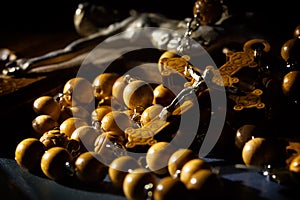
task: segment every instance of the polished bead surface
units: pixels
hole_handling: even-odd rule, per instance
[[[61,112],[61,109],[59,103],[51,96],[41,96],[34,101],[33,106],[33,110],[39,115],[49,115],[56,121],[58,120]]]
[[[90,152],[85,152],[79,155],[77,159],[75,161],[75,165],[76,177],[83,183],[90,184],[88,185],[94,184],[98,185],[102,182],[107,174],[107,166],[101,162],[100,157],[99,159],[99,154],[95,153],[96,152],[88,151]]]
[[[157,118],[159,115],[163,108],[163,106],[159,104],[154,104],[150,106],[145,109],[142,113],[140,118],[140,122],[142,126],[146,125],[149,122]]]
[[[94,95],[96,99],[102,101],[107,98],[109,98],[112,94],[112,89],[113,85],[115,82],[119,77],[120,76],[116,73],[103,73],[99,75],[93,80],[92,85],[94,89]]]
[[[32,121],[32,127],[36,133],[36,134],[37,137],[41,137],[43,134],[44,133],[48,131],[59,127],[60,126],[58,122],[55,120],[54,120],[52,116],[48,115],[37,115]]]
[[[274,144],[268,139],[260,137],[256,137],[248,141],[244,146],[242,152],[242,158],[244,162],[247,166],[252,166],[263,167],[272,163],[276,160],[276,148]]]
[[[153,89],[150,84],[144,81],[140,80],[136,80],[131,82],[124,88],[123,95],[123,99],[126,106],[130,109],[134,109],[140,107],[144,109],[151,105],[154,97],[153,93]]]
[[[77,77],[69,80],[65,83],[63,90],[63,98],[69,106],[84,106],[90,103],[94,100],[93,87],[91,83],[86,79],[81,77]]]
[[[222,196],[221,194],[221,190],[222,188],[220,179],[218,175],[210,170],[205,169],[201,169],[194,173],[191,177],[189,181],[186,185],[186,186],[190,193],[192,197],[192,199],[198,199],[200,195],[201,197],[206,199],[210,197],[213,198],[218,196]]]
[[[281,56],[285,61],[292,60],[299,61],[300,57],[299,53],[300,49],[300,39],[296,37],[297,38],[292,38],[288,40],[282,45],[281,50]]]
[[[19,166],[20,166],[25,169],[30,171],[34,171],[40,169],[40,164],[43,153],[44,155],[45,147],[42,142],[41,142],[36,138],[25,138],[27,139],[23,139],[20,143],[19,142],[15,150],[15,159]]]
[[[123,132],[124,132],[125,129],[131,126],[132,122],[126,113],[123,112],[118,110],[114,110],[104,115],[101,121],[101,129],[106,132],[108,131]]]
[[[133,172],[131,171],[137,168],[140,168],[141,166],[136,159],[130,156],[127,156],[125,155],[123,156],[118,157],[112,161],[109,167],[108,174],[111,181],[113,185],[116,189],[122,189],[124,179],[127,174]]]
[[[165,176],[167,177],[164,177],[158,182],[156,187],[153,193],[153,196],[155,200],[166,200],[183,199],[187,198],[188,192],[186,187],[184,183],[179,180],[181,179],[177,178],[174,178],[170,176]]]
[[[300,95],[300,71],[291,71],[284,75],[282,83],[282,90],[283,94],[287,96],[292,99],[296,99],[295,100],[299,99]]]
[[[168,161],[168,169],[170,176],[175,177],[180,176],[176,174],[178,173],[180,174],[182,167],[189,161],[198,157],[192,150],[188,149],[180,149],[176,151],[170,156],[170,157]]]
[[[72,118],[69,118],[62,122],[59,127],[61,132],[65,134],[69,137],[71,137],[72,133],[78,128],[82,126],[88,126],[89,124],[87,122],[80,118],[74,117],[70,117]]]
[[[129,200],[136,200],[147,199],[149,196],[148,191],[152,192],[157,184],[158,179],[157,178],[153,173],[148,170],[144,168],[136,168],[138,169],[134,169],[131,173],[128,173],[125,177],[123,185],[123,190],[125,197]],[[147,190],[147,186],[149,187]]]
[[[82,126],[74,130],[70,138],[75,140],[79,142],[81,146],[82,149],[85,149],[82,151],[93,151],[94,149],[94,144],[96,139],[100,134],[100,132],[98,130],[91,126]]]
[[[169,173],[168,170],[168,161],[170,157],[176,150],[176,149],[171,143],[165,142],[158,142],[154,144],[148,149],[148,150],[146,154],[146,161],[148,166],[150,170],[157,174],[161,175],[165,175]]]
[[[81,106],[63,106],[61,110],[61,112],[60,116],[59,121],[62,122],[69,118],[73,117],[80,118],[84,120],[89,120],[90,115],[89,111],[85,108]]]
[[[160,84],[154,88],[153,92],[154,96],[153,100],[153,104],[159,104],[163,106],[168,106],[173,100],[176,96],[172,91],[171,89],[167,87],[162,84]]]
[[[223,12],[223,8],[220,0],[197,0],[195,3],[193,11],[194,15],[195,15],[200,19],[198,19],[202,25],[211,25],[215,23],[219,20],[220,20]]]
[[[252,124],[244,124],[246,125],[242,125],[236,132],[235,139],[235,144],[238,149],[242,149],[246,142],[253,138],[258,136],[260,134],[259,129],[256,125]]]
[[[212,169],[210,164],[203,160],[203,159],[200,158],[196,158],[189,161],[184,164],[181,170],[180,177],[180,179],[183,183],[188,184],[192,175],[199,170],[205,169],[210,170]]]
[[[65,164],[73,162],[72,161],[72,156],[69,151],[65,148],[61,147],[53,147],[49,149],[43,154],[43,155],[41,159],[41,168],[43,173],[49,178],[56,181],[65,179],[66,178],[71,175],[69,170],[68,172],[67,165]]]

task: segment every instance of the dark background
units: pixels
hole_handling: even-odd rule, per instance
[[[78,0],[47,0],[41,1],[33,0],[21,1],[12,0],[8,1],[1,1],[0,10],[1,26],[0,31],[31,31],[61,29],[59,30],[73,29],[72,21],[74,12],[78,4],[86,1]],[[243,14],[246,12],[255,12],[260,19],[256,21],[257,26],[268,27],[275,26],[273,30],[285,31],[281,28],[294,26],[296,22],[299,23],[298,8],[296,5],[296,1],[290,0],[281,1],[261,0],[224,0],[224,3],[230,8],[230,12],[234,14]],[[159,12],[171,18],[183,19],[183,18],[192,16],[192,10],[195,0],[174,1],[166,0],[163,1],[153,0],[86,0],[95,4],[112,6],[117,9],[134,9],[143,12]]]

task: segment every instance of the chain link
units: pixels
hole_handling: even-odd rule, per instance
[[[178,52],[181,53],[185,50],[189,49],[191,45],[190,44],[190,37],[194,31],[195,32],[200,27],[199,14],[199,12],[198,12],[193,15],[193,16],[187,23],[187,29],[185,33],[181,39],[180,40],[177,49]]]

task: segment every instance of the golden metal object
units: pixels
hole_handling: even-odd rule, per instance
[[[243,51],[237,52],[229,52],[226,54],[227,58],[227,62],[217,69],[215,69],[211,66],[207,66],[206,69],[213,74],[213,75],[210,81],[218,86],[225,87],[231,93],[236,93],[229,90],[233,88],[239,89],[235,84],[240,83],[239,77],[236,77],[237,73],[244,68],[248,67],[253,68],[259,67],[259,66],[256,60],[257,58],[257,50],[252,47],[257,44],[261,44],[263,47],[262,51],[267,52],[270,50],[270,46],[268,42],[262,39],[253,39],[248,41],[244,44]],[[196,88],[197,83],[199,83],[205,79],[201,74],[201,70],[189,63],[189,56],[178,56],[175,54],[168,53],[164,53],[159,61],[159,69],[162,75],[166,77],[169,76],[167,79],[170,84],[174,82],[173,78],[172,73],[176,73],[184,77],[189,81],[189,85],[194,85],[196,90],[200,90],[204,88]],[[244,92],[246,96],[238,96],[234,94],[230,94],[230,98],[236,102],[236,106],[234,106],[234,110],[238,111],[244,108],[251,108],[255,107],[259,109],[264,108],[265,104],[261,102],[260,96],[262,95],[263,91],[254,87],[251,92]]]
[[[256,43],[260,43],[264,45],[264,51],[267,52],[271,49],[269,43],[264,40],[260,39],[253,39],[248,41],[244,44],[243,52],[228,52],[226,55],[228,58],[227,62],[218,69],[219,72],[222,78],[222,80],[218,79],[218,77],[214,78],[213,77],[213,82],[219,85],[224,86],[233,86],[234,83],[238,83],[239,79],[233,76],[238,72],[245,67],[255,68],[259,65],[255,62],[255,50],[250,47]]]
[[[138,145],[150,145],[150,146],[157,142],[154,138],[155,135],[170,124],[170,123],[162,119],[158,119],[148,123],[147,125],[141,128],[135,129],[131,127],[129,127],[126,129],[125,130],[125,134],[128,135],[128,141],[125,146],[127,147],[125,148],[132,148]]]
[[[246,94],[245,96],[229,95],[229,98],[233,99],[236,103],[236,104],[233,108],[234,110],[239,111],[245,108],[252,108],[256,107],[257,109],[261,109],[265,107],[265,105],[261,100],[260,96],[262,95],[263,91],[259,89],[255,89],[255,90]]]

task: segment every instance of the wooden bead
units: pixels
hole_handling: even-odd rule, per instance
[[[49,96],[41,96],[34,101],[33,105],[33,109],[37,115],[49,115],[56,121],[58,120],[61,112],[61,109],[59,104],[53,97]]]
[[[121,156],[117,158],[112,161],[109,167],[108,174],[111,181],[114,187],[119,190],[120,189],[122,189],[123,184],[125,176],[133,170],[141,167],[141,166],[136,159],[130,156],[124,155],[126,156]]]
[[[101,129],[106,132],[109,131],[120,132],[124,132],[125,129],[131,126],[132,122],[126,113],[123,112],[118,110],[113,110],[105,115],[102,119],[101,122]]]
[[[296,184],[300,184],[300,154],[296,154],[298,155],[295,155],[288,166],[289,171],[291,172],[291,177],[292,175],[293,180]]]
[[[211,170],[211,165],[202,159],[201,158],[197,158],[189,161],[184,164],[181,170],[180,177],[180,179],[183,183],[188,184],[192,175],[199,170],[206,169]]]
[[[89,120],[90,114],[88,111],[88,110],[81,106],[63,106],[62,110],[61,108],[61,112],[60,119],[58,119],[62,122],[69,118],[73,117],[80,118],[84,120]]]
[[[71,137],[72,133],[78,128],[82,126],[88,126],[89,124],[87,122],[80,118],[74,117],[70,117],[72,118],[69,118],[64,121],[60,124],[60,128],[59,126],[61,132],[65,134],[69,137]]]
[[[49,130],[42,135],[39,140],[43,143],[47,150],[48,149],[57,146],[63,147],[67,148],[67,147],[69,143],[69,137],[68,137],[63,133],[60,132],[60,130]]]
[[[294,31],[293,35],[295,38],[300,36],[300,25],[296,26],[296,27]]]
[[[297,36],[296,38],[292,38],[288,40],[282,45],[281,50],[281,56],[286,62],[290,60],[295,60],[299,61],[300,59],[299,50],[300,52],[300,40]]]
[[[219,20],[220,20],[223,12],[223,8],[220,0],[197,0],[195,3],[193,11],[195,17],[196,15],[198,19],[202,25],[211,25],[215,23]]]
[[[299,99],[300,95],[300,71],[291,71],[284,75],[282,85],[282,90],[283,94],[287,96],[292,99]]]
[[[168,177],[164,177],[158,182],[153,194],[154,199],[157,200],[166,200],[183,199],[187,198],[188,194],[187,188],[183,182],[181,182],[179,178],[174,178],[170,176],[166,176]]]
[[[159,104],[155,104],[153,105],[148,107],[143,111],[141,115],[140,120],[142,126],[146,125],[147,123],[158,117],[163,108],[163,106]]]
[[[112,108],[110,106],[106,105],[101,105],[103,106],[100,106],[93,110],[91,114],[91,121],[93,122],[97,122],[101,123],[102,118],[108,113],[112,111]]]
[[[72,155],[70,153],[66,148],[60,147],[53,147],[49,149],[43,154],[43,155],[41,159],[41,168],[43,173],[49,178],[56,181],[66,179],[69,175],[70,177],[70,171],[68,171],[66,164],[71,163],[72,159]]]
[[[162,84],[160,84],[154,88],[153,92],[154,96],[153,100],[153,104],[159,104],[163,106],[168,106],[173,100],[176,96],[172,91],[172,90]]]
[[[94,152],[90,151],[89,152],[85,152],[79,155],[77,159],[75,161],[75,166],[76,176],[81,182],[89,185],[96,184],[98,185],[103,181],[107,174],[107,166],[101,162],[100,157],[100,155]]]
[[[263,167],[266,165],[272,164],[276,159],[277,154],[276,153],[276,148],[274,144],[268,139],[260,137],[257,137],[250,140],[246,143],[245,144],[242,151],[242,158],[244,162],[247,166],[254,166]]]
[[[112,96],[116,98],[116,99],[121,105],[125,105],[123,97],[123,94],[124,88],[132,81],[137,79],[131,77],[128,75],[122,75],[124,76],[120,76],[114,83],[112,87]]]
[[[222,191],[221,182],[219,177],[215,172],[214,174],[211,170],[205,169],[201,169],[194,173],[191,177],[189,181],[186,185],[187,188],[191,195],[192,199],[199,199],[199,197],[201,197],[205,199],[209,198],[213,198],[219,196],[221,197],[221,189]]]
[[[125,197],[129,200],[134,200],[147,199],[149,195],[147,190],[144,186],[150,186],[154,189],[156,187],[158,179],[157,178],[153,173],[148,170],[144,168],[136,168],[138,169],[134,169],[131,173],[128,173],[125,177],[123,185],[123,190]],[[151,191],[150,187],[149,190]]]
[[[80,105],[83,106],[87,104],[92,102],[94,100],[93,87],[91,83],[86,79],[81,77],[77,77],[69,80],[68,80],[64,86],[63,91],[63,97],[67,104],[71,106],[76,106]]]
[[[148,149],[148,150],[146,154],[146,161],[148,166],[150,170],[159,175],[164,175],[168,174],[168,161],[170,157],[176,150],[176,149],[171,143],[165,142],[158,142],[154,144]]]
[[[82,149],[85,149],[82,151],[93,151],[94,149],[94,144],[96,139],[100,134],[100,132],[98,130],[91,126],[82,126],[74,130],[70,138],[75,140],[79,142],[81,146]]]
[[[192,150],[188,149],[180,149],[176,151],[170,156],[170,157],[168,161],[168,170],[170,175],[175,178],[175,177],[179,176],[178,177],[180,176],[176,174],[180,174],[182,167],[189,161],[198,157]]]
[[[154,95],[153,94],[153,89],[150,84],[144,81],[140,80],[136,80],[131,82],[124,88],[123,95],[123,99],[126,106],[130,109],[134,109],[140,107],[144,109],[145,109],[149,106],[152,105]]]
[[[48,131],[59,127],[60,126],[59,123],[55,120],[54,120],[52,116],[48,115],[38,115],[32,122],[32,127],[36,133],[36,135],[38,138],[42,136],[43,134],[44,133]]]
[[[40,167],[41,159],[45,151],[45,148],[42,142],[41,142],[36,138],[26,138],[21,141],[17,146],[15,150],[15,159],[18,165],[25,169],[29,171],[36,171],[40,169]]]
[[[94,94],[95,98],[101,101],[105,99],[110,97],[112,94],[112,89],[113,85],[115,82],[119,77],[120,76],[116,73],[103,73],[94,78],[92,85],[94,89]]]
[[[246,124],[242,126],[237,130],[235,137],[235,144],[238,149],[242,149],[244,147],[245,143],[249,141],[251,139],[260,135],[261,135],[259,128],[256,125],[252,124]]]

